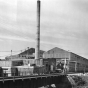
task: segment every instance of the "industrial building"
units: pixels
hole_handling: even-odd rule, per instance
[[[12,59],[34,59],[35,57],[35,48],[28,48],[28,49],[18,54],[14,55],[12,55],[5,57],[6,60],[10,60],[9,59],[11,60]],[[43,56],[44,51],[42,50],[40,50],[39,54],[40,52],[40,58],[44,57]]]
[[[7,67],[5,66],[17,66],[15,65],[20,66],[20,63],[22,63],[22,65],[35,64],[36,63],[40,65],[42,65],[42,59],[41,58],[43,58],[43,55],[44,51],[42,50],[40,50],[40,55],[40,59],[39,59],[35,60],[35,48],[28,48],[28,49],[18,54],[14,55],[12,55],[5,57],[5,60],[4,61],[0,61],[0,64],[1,68],[3,66]]]
[[[60,64],[58,63],[61,62],[65,64],[65,66],[69,72],[83,72],[88,71],[88,60],[85,58],[74,53],[61,49],[57,47],[54,48],[50,50],[48,50],[48,51],[43,53],[43,58],[47,59],[50,58],[56,59],[56,65]]]
[[[40,55],[40,59],[35,60],[34,58],[35,56],[34,52],[35,54],[35,49],[33,48],[31,48],[25,51],[20,53],[21,54],[14,55],[7,57],[6,58],[7,61],[3,61],[4,65],[6,62],[8,66],[8,62],[10,62],[12,66],[12,64],[15,66],[20,64],[18,63],[22,63],[24,65],[28,65],[29,63],[31,64],[35,64],[37,60],[37,64],[39,65],[43,65],[47,66],[48,65],[51,69],[53,66],[53,70],[54,68],[55,70],[60,62],[64,64],[64,66],[68,72],[87,72],[88,70],[88,59],[85,58],[72,52],[67,51],[63,49],[61,49],[57,47],[54,48],[45,52],[43,51],[39,51],[41,52]],[[2,61],[1,62],[2,64]]]

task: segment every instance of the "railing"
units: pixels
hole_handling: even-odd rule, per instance
[[[19,77],[28,76],[35,76],[42,75],[53,74],[57,74],[59,73],[54,71],[52,72],[47,72],[49,73],[45,72],[46,73],[42,72],[38,73],[40,72],[32,72],[28,71],[30,72],[26,71],[20,72],[21,71],[15,72],[13,72],[5,70],[4,71],[3,70],[1,74],[0,72],[0,78],[13,77],[13,78],[17,77],[21,76]],[[26,69],[26,68],[25,67],[25,69]],[[62,73],[61,72],[61,74],[62,74]]]

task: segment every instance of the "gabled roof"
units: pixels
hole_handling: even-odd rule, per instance
[[[56,47],[53,48],[47,51],[48,52],[53,50],[57,50],[66,51],[66,50]]]
[[[31,54],[35,53],[35,48],[28,48],[30,49],[23,51],[25,52],[23,52],[18,55],[23,55],[27,54],[31,55]],[[41,50],[40,49],[40,54],[42,54],[46,51]]]

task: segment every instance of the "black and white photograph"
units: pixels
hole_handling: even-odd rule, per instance
[[[88,88],[88,0],[0,0],[0,88]]]

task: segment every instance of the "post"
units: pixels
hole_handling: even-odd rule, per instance
[[[77,72],[77,61],[75,61],[75,72]]]
[[[37,0],[37,28],[36,41],[35,54],[35,59],[39,59],[40,54],[39,56],[40,50],[40,0]]]
[[[65,55],[64,66],[64,70],[65,74],[67,69],[66,68],[66,62],[67,64],[66,57],[66,53],[65,51]]]
[[[11,51],[11,60],[12,58],[12,49]]]
[[[70,56],[70,51],[68,49],[68,73],[69,71],[69,65],[71,57]]]
[[[27,47],[27,60],[29,57],[29,52],[28,54],[29,47]]]

